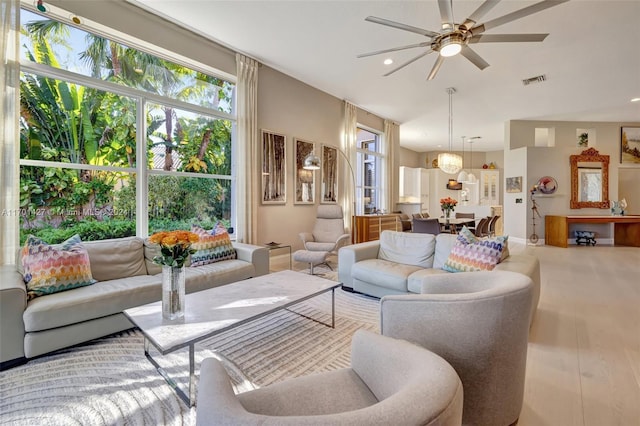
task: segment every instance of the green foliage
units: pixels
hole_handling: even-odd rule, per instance
[[[60,243],[78,233],[83,241],[87,241],[100,240],[112,238],[119,238],[136,235],[136,228],[135,221],[131,220],[116,220],[94,221],[87,220],[83,222],[79,222],[73,225],[59,228],[55,228],[51,226],[46,226],[39,228],[25,229],[21,229],[20,242],[22,246],[30,233],[48,243],[53,244]]]
[[[56,79],[23,73],[20,79],[21,108],[20,158],[78,164],[104,165],[134,168],[137,164],[136,135],[140,123],[136,122],[137,103],[133,99]],[[24,233],[35,233],[46,241],[59,242],[78,232],[86,240],[135,235],[135,223],[131,221],[135,207],[135,177],[126,173],[102,172],[51,167],[21,166],[20,171],[20,207],[27,213],[23,218]],[[90,66],[92,77],[107,80],[183,101],[212,106],[218,110],[230,112],[233,88],[230,83],[186,68],[88,33],[86,51],[71,53]],[[168,153],[175,152],[180,160],[180,171],[226,175],[231,175],[231,122],[187,113],[179,118],[172,108],[160,105],[156,109],[148,110],[146,118],[148,149],[154,143],[164,144]],[[188,229],[193,222],[211,228],[219,218],[230,216],[230,180],[202,179],[167,176],[149,176],[150,230]],[[56,56],[65,47],[70,48],[69,28],[65,24],[51,20],[25,23],[23,34],[29,38],[32,47],[25,45],[26,57],[32,61],[59,69],[61,63]],[[103,221],[93,217],[73,216],[60,218],[55,212],[62,209],[79,210],[90,208],[108,209],[112,206],[116,211],[129,212],[128,221],[112,219]],[[37,217],[36,211],[45,212]],[[139,161],[151,162],[150,158]]]

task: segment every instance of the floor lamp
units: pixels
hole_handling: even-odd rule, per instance
[[[353,238],[352,244],[353,243],[357,242],[357,227],[355,222],[356,211],[357,185],[354,170],[346,154],[337,147],[333,147],[338,152],[342,155],[346,162],[350,170],[353,183],[353,214],[354,219],[351,226],[352,230]],[[319,170],[321,167],[321,159],[317,156],[312,151],[305,159],[303,165],[303,169],[308,170]]]

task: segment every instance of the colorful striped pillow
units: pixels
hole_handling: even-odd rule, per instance
[[[97,281],[92,277],[88,253],[82,245],[79,235],[75,235],[58,246],[52,246],[30,234],[22,250],[22,263],[24,270],[24,280],[26,284],[28,300],[41,296],[93,284]]]
[[[482,239],[466,244],[460,241],[457,242],[452,249],[447,260],[443,266],[443,270],[450,272],[468,272],[488,270],[494,269],[495,265],[500,262],[502,255],[508,236],[499,236],[492,238]]]
[[[224,260],[232,259],[236,259],[236,252],[231,242],[229,235],[226,231],[217,233],[213,235],[208,231],[197,225],[192,225],[191,231],[195,233],[199,236],[200,240],[192,245],[192,249],[196,250],[191,256],[191,266],[195,267],[213,263]]]

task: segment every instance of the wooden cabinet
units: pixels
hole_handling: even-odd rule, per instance
[[[500,205],[500,170],[482,170],[480,174],[480,199],[479,201],[481,205]]]
[[[359,216],[354,216],[354,227],[355,231],[353,243],[357,243],[378,240],[382,231],[386,230],[401,231],[402,227],[398,215],[363,215]]]

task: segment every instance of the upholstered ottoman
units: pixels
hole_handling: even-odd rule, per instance
[[[293,259],[296,261],[310,264],[310,274],[314,275],[313,268],[318,265],[323,264],[332,269],[328,264],[326,260],[329,253],[328,251],[319,251],[297,250],[293,255]]]

